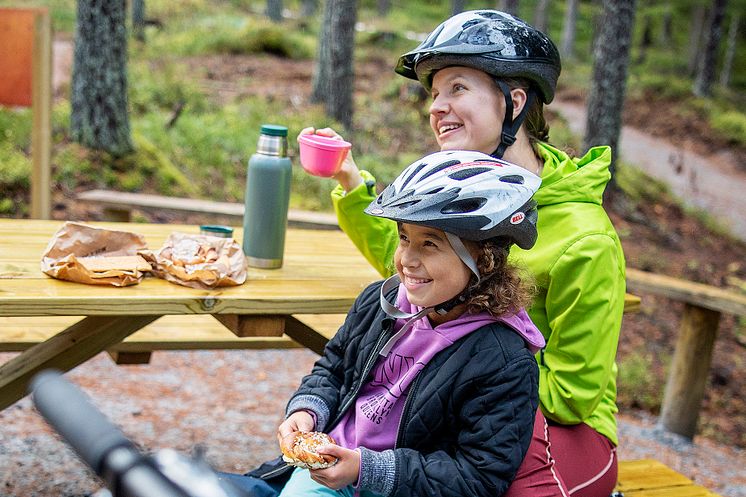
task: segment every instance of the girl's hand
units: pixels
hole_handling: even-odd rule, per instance
[[[302,411],[297,411],[292,414],[278,427],[277,438],[279,443],[281,444],[283,439],[287,436],[296,432],[300,431],[304,432],[313,431],[315,427],[315,423],[313,418],[309,412],[301,410]]]
[[[339,172],[331,178],[336,179],[347,193],[362,183],[363,181],[358,168],[352,156],[352,152],[349,151],[346,156]],[[300,132],[299,136],[306,134],[315,134],[340,140],[343,140],[342,136],[331,128],[316,129],[312,127],[307,127]]]
[[[327,445],[319,448],[318,452],[322,454],[330,455],[339,459],[334,466],[325,469],[309,470],[311,478],[315,481],[331,489],[338,490],[347,486],[353,485],[358,481],[360,464],[360,453],[356,450],[347,449],[337,445]]]

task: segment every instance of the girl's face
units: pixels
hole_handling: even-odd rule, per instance
[[[430,116],[430,124],[441,150],[453,150],[457,149],[478,151],[488,154],[494,152],[500,142],[504,112],[504,99],[491,76],[480,70],[461,66],[453,66],[441,69],[434,74],[431,94],[433,100],[429,110]]]
[[[455,297],[469,284],[471,273],[452,248],[444,232],[437,229],[415,225],[399,223],[399,244],[395,253],[395,263],[398,274],[405,287],[409,302],[420,307],[434,306]]]

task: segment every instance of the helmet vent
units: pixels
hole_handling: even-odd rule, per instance
[[[525,181],[523,176],[517,175],[508,175],[500,177],[500,181],[502,182],[516,184],[524,184]]]
[[[435,194],[443,190],[445,188],[441,186],[442,187],[438,187],[424,193],[422,194],[425,195],[430,195]]]
[[[475,168],[464,169],[456,171],[448,176],[450,179],[461,181],[478,175],[491,170],[490,168],[484,167],[473,167]]]
[[[415,205],[420,202],[419,198],[418,200],[415,200],[401,203],[394,206],[401,209],[405,209]]]
[[[405,180],[402,184],[400,188],[401,189],[403,189],[420,171],[428,164],[424,163],[420,163],[415,169]]]
[[[461,160],[448,160],[435,167],[434,167],[420,178],[419,181],[421,181],[449,167],[456,165],[461,164]]]
[[[463,199],[452,202],[441,209],[441,214],[457,214],[474,212],[483,206],[488,201],[484,198],[473,198],[469,199]]]

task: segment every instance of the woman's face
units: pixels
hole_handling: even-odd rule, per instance
[[[455,297],[466,287],[470,280],[471,272],[454,251],[443,231],[432,228],[409,224],[399,223],[399,244],[394,257],[398,274],[406,290],[409,302],[420,307],[434,306]]]
[[[433,100],[429,110],[430,114],[430,124],[441,150],[452,150],[457,149],[478,151],[488,154],[494,152],[500,142],[500,136],[504,111],[504,100],[492,77],[480,70],[461,66],[451,66],[439,70],[434,74],[431,94]]]

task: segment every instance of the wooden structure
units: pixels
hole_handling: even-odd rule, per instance
[[[104,218],[109,221],[120,222],[130,222],[132,211],[139,210],[148,212],[161,211],[172,211],[225,217],[241,224],[243,219],[244,207],[243,203],[224,202],[136,193],[122,192],[107,190],[91,190],[77,194],[77,200],[103,209]],[[302,228],[323,229],[339,229],[335,214],[313,212],[290,209],[288,215],[288,221],[290,226]]]
[[[616,490],[623,493],[625,497],[719,497],[715,493],[701,486],[695,484],[683,475],[655,460],[646,459],[644,460],[620,461],[619,465],[618,482]]]
[[[652,294],[670,298],[684,303],[684,312],[681,318],[680,330],[664,394],[660,422],[665,429],[691,439],[695,434],[700,409],[706,385],[721,313],[728,313],[746,317],[746,295],[740,295],[710,286],[627,268],[627,288],[638,294]]]
[[[67,371],[102,351],[110,350],[135,332],[168,315],[211,315],[238,336],[264,337],[271,330],[277,338],[286,335],[302,345],[318,352],[328,338],[294,316],[301,314],[345,314],[359,293],[378,276],[341,231],[288,230],[284,264],[281,269],[265,270],[250,268],[247,282],[240,286],[203,290],[180,286],[157,278],[146,278],[138,285],[122,288],[72,283],[53,279],[40,272],[40,258],[51,237],[63,224],[58,221],[0,219],[0,317],[31,320],[49,317],[78,316],[77,319],[61,318],[51,337],[32,346],[0,367],[0,409],[7,407],[25,395],[28,382],[35,372],[51,367]],[[108,224],[114,229],[134,231],[144,235],[149,247],[157,250],[172,231],[198,233],[198,226],[130,224]],[[6,321],[0,331],[0,342],[11,328]],[[194,336],[189,329],[182,343],[192,343]],[[240,239],[242,230],[237,230],[236,237]]]
[[[52,62],[52,36],[50,16],[46,8],[0,8],[0,91],[0,105],[31,106],[33,114],[32,141],[31,216],[40,219],[49,219],[51,212],[51,169],[50,164],[51,148]]]

